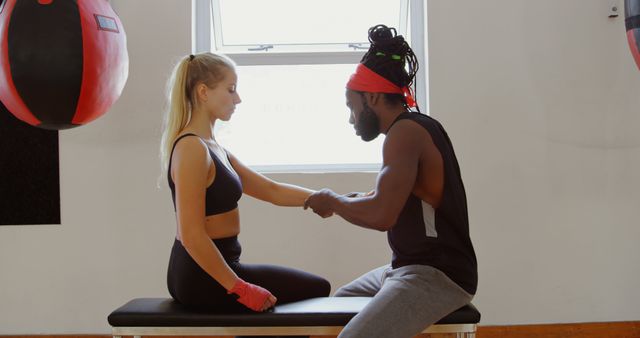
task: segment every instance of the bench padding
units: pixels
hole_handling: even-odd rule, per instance
[[[199,312],[187,309],[179,303],[167,298],[141,298],[132,300],[114,311],[108,317],[108,322],[113,327],[213,327],[276,326],[344,326],[353,317],[370,301],[370,297],[325,297],[311,299],[293,303],[279,305],[272,311],[260,313],[251,313],[229,314]],[[474,305],[470,304],[441,319],[437,324],[477,324],[480,320],[480,314]]]

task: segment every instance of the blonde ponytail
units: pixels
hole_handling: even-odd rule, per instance
[[[190,99],[187,94],[186,87],[189,64],[190,60],[188,56],[184,58],[175,66],[168,83],[168,107],[165,115],[163,132],[161,140],[161,144],[160,155],[162,168],[164,173],[168,168],[169,160],[173,144],[177,136],[185,127],[191,118]]]

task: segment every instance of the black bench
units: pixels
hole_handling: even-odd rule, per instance
[[[139,337],[147,335],[160,336],[260,335],[266,336],[275,335],[338,335],[342,328],[372,299],[367,297],[327,297],[313,299],[276,306],[272,311],[261,313],[227,314],[198,312],[186,309],[171,299],[165,298],[146,298],[134,299],[112,312],[108,317],[108,322],[112,327],[113,337],[130,336]],[[473,305],[469,304],[445,317],[437,323],[425,329],[422,333],[456,333],[458,337],[475,337],[477,324],[480,320],[480,313]]]

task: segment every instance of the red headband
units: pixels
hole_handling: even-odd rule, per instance
[[[348,89],[358,91],[380,93],[403,94],[405,98],[406,102],[409,107],[416,107],[416,103],[410,88],[406,86],[401,88],[394,84],[390,81],[368,68],[364,64],[360,63],[356,68],[356,72],[352,74],[346,86]]]

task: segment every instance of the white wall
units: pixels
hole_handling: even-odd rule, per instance
[[[640,318],[638,286],[640,282],[639,213],[640,185],[640,76],[626,44],[623,18],[607,18],[610,1],[596,0],[536,1],[488,0],[429,1],[431,112],[447,126],[458,152],[468,192],[472,233],[479,258],[480,284],[476,302],[483,312],[485,324],[636,320]]]
[[[432,114],[445,124],[456,147],[468,192],[472,236],[479,258],[480,284],[475,303],[483,313],[483,325],[500,324],[637,320],[640,316],[636,286],[640,284],[640,250],[635,244],[640,236],[636,215],[640,192],[640,138],[635,131],[640,125],[640,77],[626,45],[622,19],[609,20],[605,0],[485,0],[429,1],[430,98]],[[179,56],[190,52],[190,7],[182,1],[112,1],[127,30],[131,63],[129,80],[122,96],[107,115],[89,125],[60,133],[62,225],[0,227],[0,334],[109,333],[106,315],[132,297],[167,296],[165,282],[166,266],[175,226],[168,189],[155,187],[158,174],[157,148],[166,74]],[[245,197],[241,200],[243,260],[289,265],[327,276],[334,288],[389,260],[385,234],[350,226],[337,218],[323,220],[299,209],[279,209]],[[316,188],[327,186],[342,192],[370,189],[376,175],[364,174],[273,174],[275,179]]]

